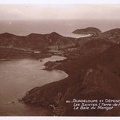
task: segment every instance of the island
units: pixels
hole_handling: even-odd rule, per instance
[[[87,35],[89,34],[95,36],[101,33],[101,30],[97,28],[93,27],[89,27],[82,29],[78,29],[72,32],[72,33],[77,34],[86,34],[84,35],[88,34]]]

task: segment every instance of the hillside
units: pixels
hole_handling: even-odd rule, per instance
[[[49,62],[45,64],[47,70],[58,69],[63,70],[70,75],[69,76],[69,77],[65,79],[45,85],[41,87],[36,87],[31,90],[23,97],[22,101],[28,105],[31,104],[39,106],[43,106],[47,107],[54,106],[53,110],[53,114],[55,115],[66,116],[119,116],[120,114],[119,109],[120,111],[119,107],[114,107],[113,109],[109,110],[99,110],[101,109],[95,110],[74,110],[73,107],[73,103],[66,104],[67,99],[68,100],[72,101],[73,99],[82,100],[98,100],[111,99],[115,100],[120,99],[119,90],[120,92],[120,45],[117,43],[110,40],[109,35],[107,38],[99,37],[95,37],[83,38],[87,41],[85,42],[80,44],[81,39],[78,39],[79,43],[76,47],[72,47],[68,49],[64,49],[65,53],[65,56],[69,59],[59,62]]]
[[[6,59],[27,58],[25,57],[33,58],[37,59],[45,57],[50,56],[49,51],[56,51],[73,46],[75,46],[75,38],[71,38],[62,36],[59,34],[55,32],[53,32],[49,34],[38,34],[32,33],[26,36],[18,36],[8,33],[4,33],[0,34],[0,59]],[[38,53],[34,54],[36,50],[37,52]]]
[[[115,43],[119,44],[120,42],[120,28],[117,28],[110,30],[102,33],[102,34],[99,35],[99,37],[106,39],[107,37],[107,41],[108,40]]]
[[[12,47],[25,48],[25,49],[29,48],[33,49],[37,49],[42,50],[40,49],[51,48],[52,50],[52,47],[59,47],[59,49],[68,47],[73,46],[74,46],[75,42],[74,44],[74,38],[70,38],[62,36],[55,32],[53,32],[49,34],[37,34],[33,33],[27,36],[18,36],[8,33],[6,33],[0,34],[0,46],[7,46]]]

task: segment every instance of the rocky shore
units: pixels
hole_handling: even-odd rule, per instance
[[[120,110],[119,106],[112,108],[114,109],[108,110],[102,109],[101,111],[100,109],[94,110],[74,110],[73,107],[73,103],[66,104],[66,100],[72,101],[74,99],[82,100],[80,99],[86,100],[88,99],[93,100],[116,99],[120,99],[119,90],[120,92],[120,46],[118,42],[118,39],[120,42],[120,39],[119,34],[120,30],[116,29],[115,29],[113,30],[112,31],[113,39],[111,39],[111,32],[107,32],[105,33],[101,36],[85,38],[83,39],[87,41],[83,43],[81,43],[81,38],[77,44],[77,47],[73,47],[68,49],[64,49],[64,54],[67,58],[67,59],[63,61],[53,62],[49,62],[45,64],[47,70],[57,69],[65,71],[69,76],[66,78],[62,80],[45,85],[41,87],[36,87],[31,90],[24,96],[22,100],[25,104],[29,105],[30,104],[34,105],[47,107],[51,107],[54,115],[61,116],[119,116],[120,114],[119,110]],[[114,34],[115,32],[118,37],[117,36],[117,40]]]

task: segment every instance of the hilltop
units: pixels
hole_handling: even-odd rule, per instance
[[[42,49],[52,47],[58,47],[59,45],[59,48],[65,48],[71,46],[75,45],[74,44],[74,39],[72,38],[70,38],[62,36],[59,34],[55,32],[53,32],[49,34],[40,34],[32,33],[26,36],[17,36],[13,34],[7,33],[0,34],[0,46],[9,46],[23,48],[39,49]]]

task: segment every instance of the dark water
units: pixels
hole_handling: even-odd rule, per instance
[[[43,59],[43,61],[42,62],[34,60],[29,59],[25,59],[8,61],[0,61],[0,115],[4,115],[4,116],[8,115],[12,116],[31,115],[49,115],[49,111],[44,108],[38,108],[33,106],[29,107],[24,104],[18,102],[18,99],[23,97],[27,91],[28,91],[37,86],[41,86],[48,83],[55,81],[60,80],[68,76],[67,75],[67,74],[62,71],[57,70],[51,71],[42,70],[44,67],[44,63],[48,61],[52,61],[61,60],[65,59],[65,57],[55,56],[51,56],[53,57]]]

